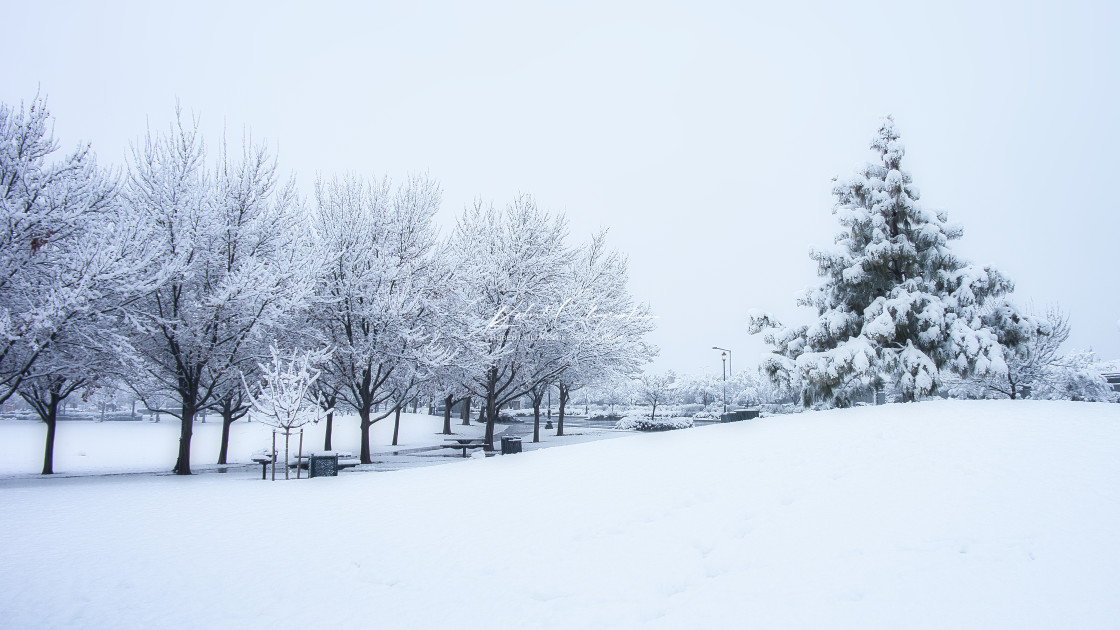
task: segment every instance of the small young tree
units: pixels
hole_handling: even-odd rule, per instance
[[[321,374],[315,366],[321,364],[329,357],[329,353],[321,351],[300,352],[294,349],[290,359],[285,360],[278,349],[271,347],[272,362],[258,366],[261,377],[254,396],[253,389],[245,381],[242,374],[242,383],[251,405],[251,414],[261,422],[281,430],[285,438],[285,479],[289,478],[288,468],[289,460],[289,441],[293,430],[311,422],[318,422],[322,411],[321,406],[316,400],[309,411],[305,410],[309,391]]]
[[[640,400],[651,406],[651,422],[655,418],[657,406],[672,402],[676,384],[676,375],[670,371],[663,375],[653,374],[643,374],[636,383],[637,392]]]
[[[1007,370],[1004,374],[987,375],[981,382],[988,391],[1015,399],[1024,397],[1046,374],[1048,369],[1056,367],[1060,358],[1058,352],[1061,345],[1068,339],[1070,332],[1068,317],[1057,307],[1050,307],[1042,317],[1028,313],[1024,313],[1009,303],[1003,302],[992,308],[983,318],[985,326],[994,331],[1004,351]]]

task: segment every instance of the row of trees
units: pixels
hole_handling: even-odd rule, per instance
[[[762,333],[774,351],[765,357],[760,368],[781,389],[799,394],[803,403],[845,406],[875,390],[893,390],[905,402],[948,389],[963,395],[1002,394],[1014,399],[1031,390],[1044,396],[1107,399],[1112,395],[1098,373],[1094,378],[1084,365],[1091,359],[1081,356],[1060,357],[1057,350],[1069,335],[1068,320],[1056,308],[1041,316],[1026,312],[1008,300],[1014,284],[996,269],[975,266],[955,255],[949,244],[964,232],[942,212],[933,212],[920,205],[918,189],[901,165],[905,150],[891,118],[885,119],[870,146],[879,161],[867,164],[855,177],[836,183],[833,212],[843,228],[837,235],[835,248],[811,251],[824,283],[805,292],[797,303],[816,309],[816,319],[808,325],[786,327],[764,312],[751,314],[751,333]]]
[[[17,393],[37,410],[49,426],[43,473],[51,473],[52,443],[57,404],[75,391],[88,392],[109,381],[121,381],[152,409],[178,418],[181,426],[176,473],[190,474],[191,436],[195,415],[210,409],[223,417],[221,463],[225,463],[229,426],[251,409],[246,387],[256,381],[270,347],[321,351],[320,374],[307,394],[327,412],[327,450],[334,408],[356,410],[362,429],[361,460],[370,462],[369,428],[410,400],[431,397],[447,403],[475,399],[484,407],[490,448],[498,408],[517,398],[558,386],[562,402],[574,391],[600,381],[631,376],[655,351],[642,340],[653,324],[646,306],[635,303],[627,290],[627,261],[598,234],[576,247],[570,246],[565,218],[542,210],[526,195],[501,208],[479,202],[467,209],[448,238],[441,238],[432,220],[442,200],[439,185],[428,177],[412,177],[399,184],[352,175],[317,182],[311,203],[300,197],[293,179],[280,178],[275,158],[262,146],[246,142],[235,152],[222,142],[212,162],[194,120],[185,120],[180,111],[167,132],[148,132],[121,173],[97,167],[88,144],[56,162],[48,161],[57,149],[44,99],[35,99],[27,109],[0,105],[0,185],[6,229],[0,261],[0,403]]]

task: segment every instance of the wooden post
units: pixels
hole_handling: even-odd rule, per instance
[[[297,459],[297,480],[301,479],[302,459],[302,450],[303,434],[303,430],[301,427]]]
[[[272,468],[272,476],[271,480],[275,481],[276,452],[276,431],[274,430],[272,434],[272,452],[271,456]]]

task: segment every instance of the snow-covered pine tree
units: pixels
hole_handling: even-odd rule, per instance
[[[984,301],[1011,292],[1012,282],[992,268],[974,266],[954,254],[948,244],[962,235],[962,227],[948,222],[947,214],[923,209],[910,174],[900,168],[905,149],[890,117],[885,119],[871,145],[880,161],[867,164],[857,175],[834,186],[836,201],[833,211],[843,228],[833,249],[810,251],[824,284],[805,293],[797,303],[817,309],[816,321],[804,327],[783,327],[765,315],[751,316],[752,333],[771,327],[764,338],[775,348],[761,366],[776,384],[800,387],[804,405],[819,401],[844,406],[869,390],[886,385],[896,389],[904,401],[912,401],[937,390],[942,369],[964,376],[1006,371],[1002,350],[993,332],[982,324]]]

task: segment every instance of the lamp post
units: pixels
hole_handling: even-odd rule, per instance
[[[712,347],[712,349],[721,351],[727,353],[727,369],[728,375],[731,375],[732,370],[731,365],[731,350],[723,348],[717,347]]]
[[[723,401],[724,413],[726,414],[728,410],[726,391],[727,378],[731,370],[730,359],[731,351],[728,349],[717,347],[712,347],[712,349],[722,351],[721,358],[723,362]]]

